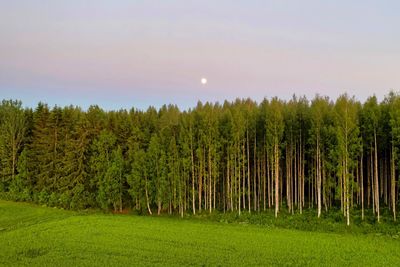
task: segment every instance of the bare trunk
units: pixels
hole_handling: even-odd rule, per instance
[[[209,201],[209,211],[211,214],[212,210],[212,174],[211,157],[211,150],[209,145],[208,157],[208,161],[209,177],[209,183],[208,187],[209,195],[208,199]]]
[[[320,218],[321,214],[321,177],[321,170],[320,157],[319,140],[319,135],[317,138],[317,193],[318,211],[318,218]]]
[[[272,188],[271,182],[270,171],[271,167],[270,164],[270,160],[268,156],[268,152],[267,154],[267,160],[266,158],[267,164],[267,176],[268,192],[268,207],[270,210],[271,206],[271,202],[272,202],[271,198],[272,193],[271,186]]]
[[[145,176],[145,190],[146,202],[149,214],[152,215],[152,212],[150,206],[148,194],[147,181],[147,176]],[[122,206],[121,207],[122,209]]]
[[[256,149],[256,134],[254,140],[253,157],[253,174],[254,172],[253,179],[253,210],[257,211],[257,198],[258,200],[257,193],[257,187],[256,189],[257,183],[257,166]]]
[[[278,145],[276,141],[275,143],[274,150],[275,166],[274,170],[275,174],[275,217],[277,217],[279,210],[279,158]]]
[[[161,200],[160,202],[159,200],[157,204],[158,208],[157,214],[160,215],[162,207]]]
[[[245,157],[246,159],[245,152],[245,145],[243,141],[242,148],[242,187],[243,193],[242,191],[243,208],[245,211],[246,207],[246,192],[245,181],[246,183],[245,174],[246,170],[245,165]]]
[[[119,190],[120,188],[119,197],[119,202],[120,212],[122,212],[122,190],[123,192],[122,187],[122,171],[120,168],[119,183],[120,187]]]
[[[230,207],[231,209],[230,198],[230,167],[229,162],[230,160],[229,155],[229,151],[227,151],[227,170],[226,179],[227,183],[226,196],[228,202],[227,207],[227,209],[228,211]],[[229,149],[228,147],[227,150]]]
[[[374,159],[372,144],[371,142],[371,147],[370,164],[370,171],[371,179],[370,177],[371,183],[371,191],[372,207],[373,213],[375,216],[376,211],[375,204],[375,181],[373,157]]]
[[[295,144],[294,159],[294,201],[296,206],[298,206],[298,179],[297,181],[298,173],[297,155],[297,144]]]
[[[391,158],[391,192],[392,208],[394,221],[396,221],[396,200],[395,187],[396,183],[395,178],[395,158],[394,145],[392,140]]]
[[[194,215],[196,214],[195,199],[195,176],[194,159],[193,143],[192,136],[191,139],[191,161],[192,179],[192,211]]]
[[[299,210],[301,215],[304,203],[304,188],[303,163],[303,159],[302,155],[303,151],[302,146],[302,142],[301,131],[300,133],[300,137],[299,154]]]
[[[290,202],[289,185],[289,179],[290,173],[289,168],[289,161],[288,144],[286,147],[286,194],[287,204],[288,212],[290,212]]]
[[[361,183],[360,181],[361,187],[361,200],[362,216],[362,220],[364,220],[364,187],[363,170],[363,154],[361,154],[360,167],[360,175]]]
[[[267,172],[268,172],[266,164],[267,165],[268,163],[266,153],[264,150],[263,167],[263,209],[265,212],[266,208],[266,201],[267,195],[266,191],[267,187],[267,183],[269,183],[269,178],[267,181]]]
[[[346,210],[347,224],[349,227],[350,223],[350,216],[349,212],[350,208],[349,197],[349,175],[350,174],[346,173]],[[346,161],[346,170],[348,169],[347,164],[347,158]]]
[[[240,164],[240,160],[238,160],[238,169],[239,167],[238,173],[239,177],[238,175],[238,203],[239,215],[241,215],[241,177]],[[240,151],[239,146],[237,150],[239,155],[240,155]]]
[[[250,159],[249,144],[249,140],[248,129],[247,131],[247,182],[248,204],[248,211],[250,214],[251,210],[251,194],[250,171]]]
[[[379,199],[379,187],[378,172],[378,168],[377,149],[377,144],[376,131],[374,131],[374,140],[375,150],[374,152],[375,156],[374,160],[375,168],[374,167],[375,175],[375,203],[377,216],[378,222],[380,222]]]
[[[14,138],[12,140],[12,180],[14,183],[15,173],[16,157],[16,151],[17,151]]]

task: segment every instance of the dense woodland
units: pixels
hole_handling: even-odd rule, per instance
[[[40,102],[35,109],[24,108],[19,101],[3,100],[0,106],[0,191],[2,197],[73,209],[98,208],[119,211],[133,209],[151,214],[170,213],[178,214],[221,211],[242,213],[274,210],[277,217],[282,208],[291,213],[302,213],[304,209],[315,208],[319,216],[333,208],[341,210],[349,225],[354,209],[361,210],[364,219],[364,209],[372,210],[378,222],[383,209],[389,210],[396,221],[400,159],[400,96],[392,92],[380,103],[374,95],[363,104],[346,94],[333,101],[326,97],[316,96],[312,101],[294,96],[289,102],[277,98],[265,99],[260,103],[247,99],[239,99],[233,102],[215,103],[198,103],[195,108],[181,111],[174,105],[164,106],[159,109],[106,111],[97,106],[91,106],[85,111],[78,107],[51,107]]]

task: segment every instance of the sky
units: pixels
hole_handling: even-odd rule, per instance
[[[49,0],[0,0],[0,99],[21,99],[25,106],[35,107],[39,101],[61,106],[73,104],[86,108],[92,104],[97,104],[106,109],[159,107],[163,104],[176,104],[183,109],[195,106],[198,100],[215,102],[249,97],[257,101],[276,96],[283,99],[290,99],[293,94],[306,96],[311,99],[316,93],[334,98],[345,92],[362,101],[374,94],[381,100],[391,90],[400,91],[400,1],[306,1],[250,1],[209,1],[175,0],[155,1]],[[208,81],[205,86],[200,81],[204,76]]]

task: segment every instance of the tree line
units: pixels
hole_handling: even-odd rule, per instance
[[[73,106],[52,108],[40,102],[35,109],[23,107],[21,101],[3,100],[0,106],[0,196],[20,201],[27,201],[73,209],[98,208],[119,211],[128,208],[152,214],[157,213],[181,214],[219,211],[228,212],[258,212],[273,208],[276,217],[283,208],[290,213],[302,213],[305,208],[315,208],[319,217],[333,208],[340,209],[349,225],[352,211],[360,209],[364,220],[364,209],[370,209],[379,222],[382,209],[389,209],[396,221],[396,208],[398,200],[398,181],[400,160],[400,96],[392,91],[380,103],[374,95],[362,103],[344,93],[334,101],[318,95],[311,100],[294,96],[289,102],[274,97],[258,103],[250,99],[238,99],[232,102],[216,103],[198,103],[195,108],[181,111],[174,105],[165,105],[158,109],[150,107],[145,111],[139,109],[106,111],[97,106],[91,106],[86,110]]]

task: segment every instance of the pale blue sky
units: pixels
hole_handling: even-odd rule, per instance
[[[28,1],[0,1],[0,98],[20,98],[27,106],[35,106],[38,101],[61,105],[75,104],[85,107],[91,104],[98,104],[108,109],[136,107],[145,108],[149,105],[159,106],[165,103],[174,103],[183,108],[194,106],[198,100],[221,101],[238,97],[250,97],[257,100],[267,97],[277,96],[288,100],[294,93],[311,97],[318,93],[335,98],[345,91],[361,100],[374,93],[381,99],[391,89],[400,90],[400,1],[98,1],[56,1],[52,0]],[[206,87],[199,84],[202,76],[208,79]]]

